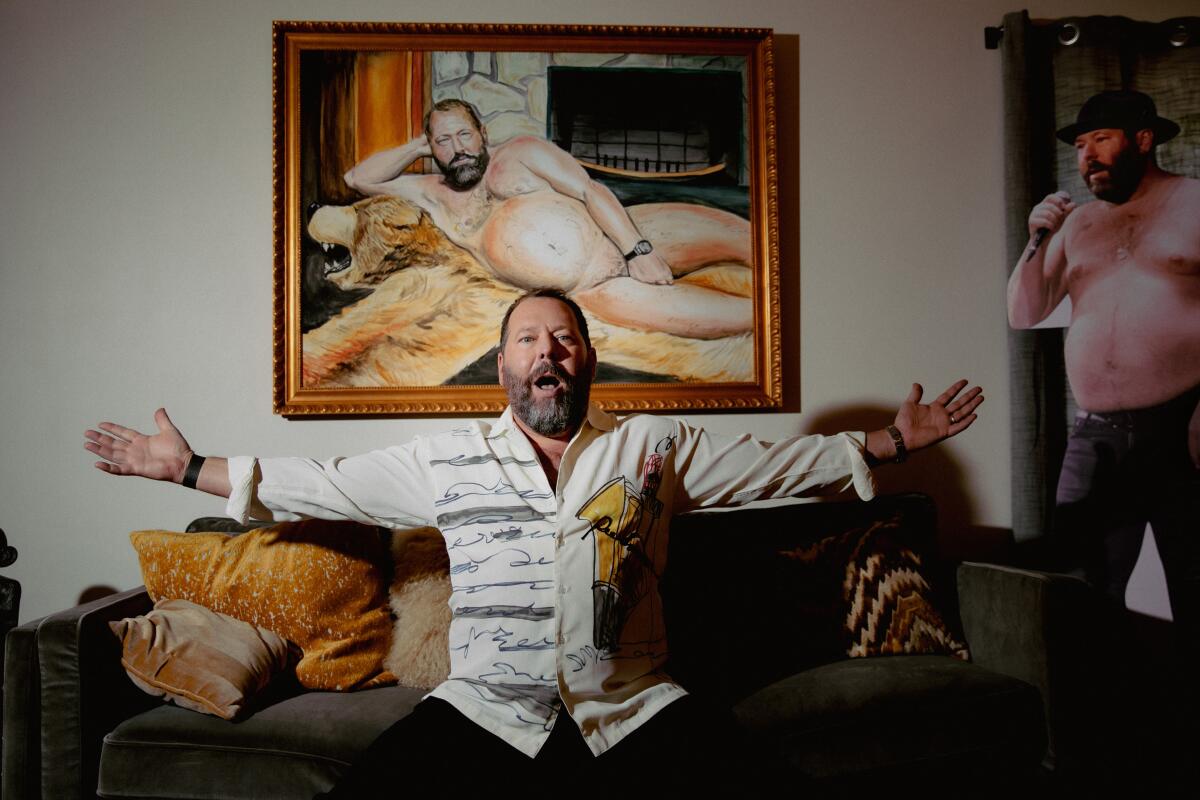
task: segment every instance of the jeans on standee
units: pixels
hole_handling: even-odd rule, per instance
[[[1059,568],[1078,572],[1106,597],[1107,610],[1089,643],[1096,657],[1089,662],[1095,715],[1090,734],[1099,762],[1120,774],[1120,765],[1137,761],[1135,744],[1152,740],[1166,781],[1194,781],[1198,763],[1193,758],[1200,698],[1194,670],[1200,665],[1200,470],[1193,465],[1187,448],[1188,424],[1200,398],[1200,387],[1154,408],[1099,414],[1080,411],[1068,442],[1056,495],[1055,546]],[[1124,607],[1125,590],[1139,554],[1147,521],[1151,527],[1164,569],[1171,608],[1177,661],[1173,665],[1147,659],[1135,630],[1139,627]]]
[[[1080,411],[1070,435],[1057,489],[1055,533],[1059,552],[1068,566],[1080,569],[1087,580],[1117,604],[1123,603],[1126,586],[1139,554],[1146,522],[1151,526],[1166,576],[1173,617],[1183,628],[1199,633],[1200,605],[1200,471],[1192,464],[1187,448],[1187,424],[1200,398],[1200,387],[1162,405],[1146,409],[1099,414]]]

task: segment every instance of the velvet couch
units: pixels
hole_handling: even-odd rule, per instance
[[[928,794],[966,796],[1019,790],[1037,779],[1047,752],[1047,721],[1054,713],[1042,700],[1053,690],[1059,583],[1056,576],[982,564],[936,565],[936,508],[926,495],[896,495],[865,503],[814,503],[685,515],[673,522],[671,565],[662,587],[672,645],[671,674],[689,689],[730,710],[756,748],[775,757],[783,773],[793,771],[838,794],[904,784]],[[153,604],[140,587],[21,625],[6,640],[3,713],[3,798],[301,798],[325,789],[376,735],[419,702],[423,690],[393,686],[346,693],[297,691],[285,685],[274,687],[249,717],[233,723],[161,702],[136,689],[121,669],[119,645],[107,623],[147,612]],[[794,555],[821,538],[887,519],[894,523],[889,535],[910,555],[916,552],[947,627],[966,642],[971,661],[945,653],[844,657],[817,643],[844,635],[834,612],[846,598],[822,597],[826,585],[797,571]],[[725,631],[720,648],[711,646],[712,630]]]

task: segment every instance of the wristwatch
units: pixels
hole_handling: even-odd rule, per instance
[[[642,239],[635,243],[633,247],[629,252],[624,254],[625,261],[629,261],[637,256],[646,255],[653,251],[653,246],[648,240]]]

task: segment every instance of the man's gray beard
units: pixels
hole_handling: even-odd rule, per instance
[[[469,161],[452,166],[442,162],[434,156],[434,161],[442,173],[446,184],[451,188],[457,190],[464,190],[472,188],[483,178],[490,160],[490,155],[485,147],[480,153],[474,156],[469,156]]]
[[[586,416],[590,391],[590,381],[585,378],[568,376],[562,369],[546,369],[538,371],[525,380],[513,375],[506,366],[501,369],[501,382],[505,389],[514,414],[532,430],[543,436],[556,436],[574,430]],[[534,380],[546,373],[554,373],[563,384],[564,390],[560,396],[549,398],[543,403],[536,402],[531,394]]]

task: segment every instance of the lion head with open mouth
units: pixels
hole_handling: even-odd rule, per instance
[[[313,211],[307,227],[309,236],[321,245],[326,252],[325,277],[342,289],[374,286],[404,267],[437,264],[448,243],[444,236],[434,225],[426,212],[403,200],[392,196],[375,196],[348,206],[322,206]]]

